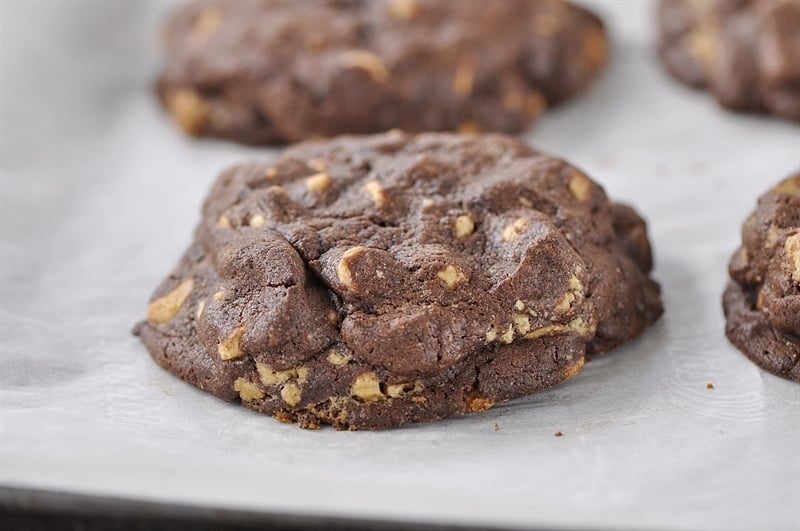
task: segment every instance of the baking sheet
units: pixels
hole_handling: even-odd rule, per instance
[[[649,221],[666,309],[665,317],[636,343],[590,363],[579,376],[546,392],[467,417],[380,433],[307,432],[225,403],[184,384],[156,366],[129,330],[143,316],[147,298],[187,246],[203,197],[216,174],[229,163],[267,151],[181,137],[157,107],[149,87],[158,61],[157,28],[168,5],[163,2],[56,0],[41,2],[0,2],[1,134],[0,187],[0,480],[1,484],[207,506],[457,523],[602,529],[799,529],[800,520],[800,386],[758,370],[724,340],[720,303],[728,256],[736,248],[741,223],[766,187],[800,166],[800,129],[794,124],[721,112],[705,94],[688,91],[668,80],[653,59],[651,2],[635,0],[589,2],[606,16],[615,38],[613,65],[588,95],[544,117],[525,139],[582,167],[617,199],[633,202]]]

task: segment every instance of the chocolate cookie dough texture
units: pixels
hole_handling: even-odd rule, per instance
[[[644,223],[631,208],[609,202],[602,189],[576,168],[503,135],[406,134],[394,132],[372,137],[346,137],[297,145],[268,161],[243,164],[224,171],[207,198],[195,239],[175,270],[155,292],[146,319],[136,330],[158,364],[216,396],[310,429],[328,423],[339,429],[379,429],[489,409],[493,404],[545,389],[580,372],[588,355],[605,352],[636,337],[662,314],[658,285],[647,277],[652,260]]]
[[[800,122],[800,0],[661,0],[659,14],[661,34],[661,57],[669,72],[680,81],[691,86],[708,88],[722,105],[736,110],[766,112]]]
[[[734,254],[730,262],[730,280],[723,298],[723,305],[727,320],[726,333],[730,341],[760,367],[781,376],[800,382],[800,171],[775,186],[759,199],[757,208],[744,224],[742,231],[742,245]]]
[[[559,0],[199,0],[178,10],[166,27],[166,62],[157,85],[158,96],[180,127],[190,135],[223,137],[251,144],[265,144],[347,133],[372,133],[398,128],[409,131],[522,132],[548,106],[555,105],[585,88],[604,66],[607,54],[606,36],[601,20],[586,10]]]

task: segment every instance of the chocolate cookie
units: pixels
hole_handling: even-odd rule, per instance
[[[174,14],[166,29],[167,61],[157,86],[159,98],[185,132],[192,135],[225,137],[253,145],[348,133],[373,133],[399,128],[409,131],[523,131],[547,105],[554,105],[583,89],[606,63],[607,47],[603,25],[594,14],[560,0],[508,0],[489,2],[476,0],[200,0],[187,5]]]
[[[759,366],[780,376],[800,381],[800,171],[777,185],[759,199],[757,210],[745,222],[742,232],[742,245],[732,257],[729,268],[731,279],[723,296],[723,306],[727,320],[726,333],[729,340]]]
[[[488,409],[493,404],[549,387],[580,372],[587,354],[602,353],[634,338],[662,314],[658,285],[648,278],[651,256],[644,223],[631,208],[610,203],[601,188],[578,170],[561,160],[540,154],[507,136],[409,135],[395,132],[371,137],[347,137],[293,146],[272,160],[239,165],[223,173],[206,200],[196,238],[176,269],[158,288],[137,331],[157,363],[209,393],[307,428],[329,423],[340,429],[378,429]]]
[[[709,88],[721,104],[734,110],[767,112],[800,122],[800,0],[660,0],[661,57],[669,72],[677,79],[689,85]]]

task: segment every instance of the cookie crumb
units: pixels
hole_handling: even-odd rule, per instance
[[[715,387],[713,383],[709,382],[706,385],[706,389],[712,390],[716,388]]]
[[[563,435],[564,434],[560,431],[557,431],[555,434],[556,437],[562,437]]]
[[[495,432],[500,431],[500,426],[496,421],[495,423],[494,421],[493,426]]]

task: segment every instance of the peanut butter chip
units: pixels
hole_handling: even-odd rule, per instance
[[[591,183],[585,175],[576,171],[569,180],[568,185],[569,189],[572,194],[578,201],[585,202],[589,197],[591,187]]]
[[[337,311],[332,309],[327,312],[327,316],[328,320],[331,324],[337,324],[339,321],[339,316]]]
[[[404,392],[404,384],[392,384],[387,386],[386,395],[391,398],[395,398],[402,395]]]
[[[216,32],[222,19],[221,15],[218,9],[214,8],[206,8],[200,13],[195,22],[189,35],[189,38],[192,44],[200,46],[204,45],[210,36]]]
[[[314,171],[319,173],[326,171],[326,164],[324,160],[320,159],[310,159],[306,165]]]
[[[147,312],[147,318],[151,323],[158,324],[163,324],[174,318],[179,312],[181,308],[193,289],[194,283],[193,278],[188,278],[179,283],[174,289],[165,295],[153,301],[148,305]]]
[[[343,52],[340,57],[340,64],[345,68],[355,68],[363,70],[368,74],[373,81],[379,84],[385,84],[390,78],[390,73],[387,67],[376,54],[365,50],[358,50],[354,49]]]
[[[528,96],[525,100],[525,112],[530,115],[535,116],[540,114],[547,108],[547,104],[546,100],[542,94],[538,93],[535,93]]]
[[[479,123],[473,120],[466,120],[460,124],[457,130],[458,134],[471,135],[476,135],[481,133],[481,128]]]
[[[528,315],[523,313],[515,313],[513,316],[513,321],[516,329],[519,334],[523,335],[527,334],[530,330],[530,319]]]
[[[583,47],[583,56],[588,66],[592,69],[597,69],[605,63],[607,56],[607,43],[602,29],[592,26],[584,34],[582,43]]]
[[[337,266],[337,276],[339,280],[346,288],[353,288],[353,282],[352,273],[350,267],[351,262],[360,254],[364,251],[364,247],[358,246],[347,250],[343,254]]]
[[[469,59],[461,62],[456,70],[453,81],[453,91],[458,98],[466,98],[472,93],[475,75],[475,67],[474,60]]]
[[[710,30],[706,28],[694,30],[685,37],[688,51],[697,61],[706,66],[710,66],[713,62],[717,54],[717,47],[714,39],[710,34]]]
[[[455,236],[459,239],[464,238],[469,236],[473,233],[474,229],[474,223],[471,217],[467,215],[461,215],[456,218],[454,226]]]
[[[773,188],[774,192],[781,194],[792,195],[800,195],[800,177],[791,177],[786,179]]]
[[[466,399],[466,404],[465,404],[467,412],[482,412],[487,410],[491,408],[494,404],[488,398],[481,396],[471,396]]]
[[[403,20],[408,20],[414,17],[419,7],[416,0],[391,0],[389,6],[389,10],[392,17]]]
[[[580,372],[583,367],[585,363],[584,358],[580,358],[571,365],[567,367],[564,373],[565,378],[567,379],[571,378]]]
[[[379,207],[384,206],[386,202],[386,198],[385,191],[381,185],[376,181],[370,181],[365,183],[364,187],[372,199],[375,204]]]
[[[528,115],[535,116],[540,114],[546,109],[546,101],[542,95],[537,92],[527,95],[519,91],[514,90],[505,94],[502,100],[502,104],[505,109],[511,112],[523,112]]]
[[[275,370],[269,365],[257,361],[256,367],[260,380],[265,386],[269,386],[283,384],[291,380],[302,384],[307,381],[308,371],[308,367],[299,367],[282,370]]]
[[[764,248],[769,249],[775,247],[779,237],[779,231],[777,226],[773,224],[768,227],[766,238],[764,242]]]
[[[333,365],[338,366],[343,366],[347,365],[352,358],[351,356],[344,354],[332,349],[328,353],[327,357],[327,361]]]
[[[258,214],[250,218],[249,225],[254,228],[261,228],[265,225],[266,221],[264,215]]]
[[[218,354],[222,360],[230,360],[240,358],[243,354],[240,343],[245,330],[245,326],[239,326],[234,330],[230,336],[220,341],[218,345]]]
[[[502,235],[503,241],[510,242],[518,238],[528,227],[528,221],[524,218],[519,218],[504,228]]]
[[[351,386],[350,391],[351,395],[367,402],[373,402],[385,398],[380,389],[380,383],[375,373],[373,372],[366,372],[357,377]]]
[[[319,193],[325,191],[331,184],[331,178],[325,173],[321,172],[313,175],[305,179],[305,185],[308,190],[312,192]]]
[[[561,313],[566,312],[570,309],[576,300],[583,295],[583,285],[575,274],[570,276],[568,283],[568,289],[563,298],[555,308],[556,311]]]
[[[739,252],[740,253],[740,257],[741,263],[745,266],[749,264],[749,256],[746,248],[742,247]]]
[[[515,112],[523,110],[525,107],[525,96],[521,91],[516,90],[505,93],[502,99],[502,104],[505,109],[509,111]]]
[[[234,381],[233,389],[238,392],[241,399],[246,402],[249,402],[255,399],[261,399],[265,397],[265,392],[256,384],[244,378],[240,377]]]
[[[523,337],[526,339],[536,339],[540,337],[556,335],[574,332],[580,336],[589,336],[595,332],[596,326],[586,322],[583,318],[578,317],[565,325],[559,324],[548,325],[530,332]]]
[[[200,134],[210,114],[210,110],[206,102],[200,96],[197,92],[189,89],[181,89],[169,96],[167,104],[168,110],[182,130],[186,133],[192,136],[196,136]]]
[[[791,270],[791,276],[795,283],[800,283],[800,232],[788,237],[785,244],[785,251],[788,257]]]
[[[545,13],[534,20],[534,31],[540,35],[546,37],[551,37],[562,29],[563,25],[562,21],[554,15],[550,13]]]
[[[508,328],[505,333],[503,333],[500,337],[500,338],[504,343],[509,344],[513,342],[514,334],[514,329],[513,325],[509,325]]]
[[[301,401],[302,392],[299,386],[295,383],[289,382],[282,387],[280,394],[282,399],[290,406],[295,406]]]
[[[437,277],[441,280],[451,289],[452,289],[459,284],[467,280],[467,278],[461,270],[449,264],[446,268],[437,273]]]
[[[228,229],[232,228],[231,227],[230,221],[228,217],[224,215],[220,215],[217,221],[217,226],[221,228]]]
[[[297,381],[301,384],[306,383],[309,372],[309,369],[306,367],[299,367],[295,369],[297,374]]]

